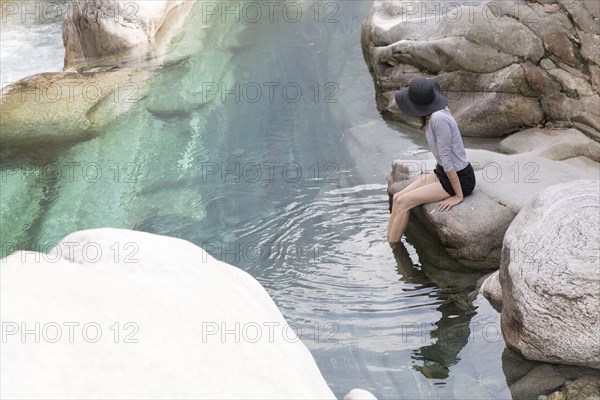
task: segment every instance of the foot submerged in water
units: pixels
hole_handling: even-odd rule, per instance
[[[388,243],[390,247],[390,248],[394,249],[397,248],[397,247],[402,245],[402,242],[401,241],[395,242],[390,242],[388,239]]]

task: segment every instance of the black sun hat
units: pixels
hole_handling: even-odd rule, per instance
[[[423,116],[431,114],[446,107],[447,103],[447,99],[445,98],[437,81],[427,78],[419,77],[411,80],[409,86],[399,91],[395,95],[395,100],[402,112],[410,116]]]

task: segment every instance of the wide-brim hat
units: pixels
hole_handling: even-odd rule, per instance
[[[399,91],[395,95],[395,100],[402,112],[410,116],[423,116],[431,114],[436,111],[443,109],[447,106],[447,100],[442,93],[441,89],[437,81],[427,78],[419,77],[411,80],[409,86]]]

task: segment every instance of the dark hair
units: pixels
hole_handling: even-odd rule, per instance
[[[420,116],[421,124],[420,129],[424,129],[425,128],[427,124],[427,120],[431,115],[432,114],[427,114],[429,115]]]

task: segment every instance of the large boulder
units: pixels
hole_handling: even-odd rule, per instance
[[[589,138],[580,131],[576,129],[548,129],[532,128],[519,132],[519,134],[509,136],[500,142],[498,148],[500,151],[508,153],[518,153],[538,156],[548,158],[554,160],[564,160],[575,157],[585,157],[596,162],[600,162],[600,143]]]
[[[551,0],[527,1],[523,0],[470,2],[440,1],[434,3],[405,0],[375,0],[363,25],[361,40],[366,61],[375,81],[378,109],[393,118],[417,126],[419,121],[402,113],[394,103],[394,92],[406,86],[414,76],[430,76],[438,80],[448,99],[462,133],[467,136],[497,137],[535,126],[576,128],[595,140],[600,141],[600,60],[597,49],[600,44],[600,28],[597,22],[600,15],[600,2],[594,1]]]
[[[296,335],[293,325],[288,324],[266,291],[253,277],[239,269],[215,259],[200,248],[184,240],[128,230],[98,229],[76,232],[66,237],[47,253],[19,251],[4,259],[0,268],[3,338],[1,360],[1,396],[5,398],[171,398],[335,399],[312,356]]]
[[[155,55],[163,53],[168,42],[177,34],[194,2],[182,0],[79,0],[72,2],[63,24],[63,40],[65,47],[65,69],[77,69],[83,65],[89,66],[93,62],[105,64],[108,58],[110,64],[131,58],[140,59],[150,54]]]
[[[134,69],[114,69],[116,70],[84,73],[71,72],[43,73],[25,78],[3,89],[3,97],[0,103],[0,139],[1,155],[5,157],[17,153],[35,154],[40,158],[53,147],[66,145],[93,138],[118,116],[131,110],[142,100],[148,91],[150,74],[144,70]]]
[[[575,180],[548,187],[528,202],[518,214],[505,234],[502,251],[500,274],[503,304],[501,318],[502,332],[507,345],[529,359],[555,363],[570,364],[600,369],[600,277],[598,245],[600,241],[600,182],[596,180]]]
[[[517,214],[532,198],[548,186],[581,178],[598,179],[598,168],[588,164],[577,165],[528,154],[502,154],[484,150],[467,149],[467,155],[474,168],[477,182],[474,191],[459,204],[446,212],[437,211],[438,202],[431,203],[416,207],[411,212],[411,218],[416,218],[428,228],[423,231],[431,233],[434,238],[421,238],[427,242],[442,244],[431,251],[440,254],[440,269],[455,269],[466,268],[478,270],[495,269],[499,268],[502,242],[506,230]],[[435,160],[431,159],[423,160],[395,160],[392,165],[392,172],[388,178],[388,192],[392,195],[401,190],[419,177],[422,172],[431,172],[435,166]],[[453,263],[444,262],[448,257],[457,262]]]
[[[192,1],[130,1],[86,0],[73,3],[65,21],[65,42],[67,58],[71,57],[74,64],[66,67],[66,72],[44,73],[25,78],[2,89],[2,100],[0,104],[0,156],[4,158],[21,156],[45,163],[71,145],[93,138],[105,132],[108,125],[143,102],[154,115],[164,118],[188,114],[213,100],[201,95],[202,82],[222,82],[227,71],[225,67],[237,42],[236,36],[243,28],[241,24],[234,24],[220,34],[221,46],[214,48],[204,48],[207,37],[221,18],[217,12],[206,15],[200,3]],[[180,80],[190,80],[187,85],[182,86],[181,93],[173,92]],[[132,19],[121,21],[128,9]],[[151,45],[151,38],[160,39],[160,44]],[[200,53],[203,48],[202,57],[190,57]],[[120,54],[128,48],[127,56]],[[214,61],[206,64],[206,57]],[[79,48],[77,53],[70,46]]]

